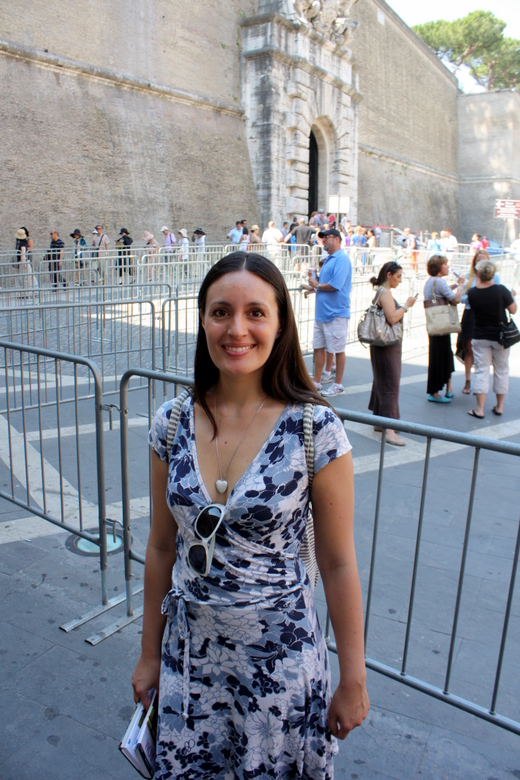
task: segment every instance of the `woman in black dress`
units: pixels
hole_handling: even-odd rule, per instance
[[[399,406],[399,391],[401,371],[401,363],[402,341],[385,347],[370,345],[370,352],[373,375],[373,382],[370,400],[368,408],[376,415],[396,419],[400,419]],[[403,319],[404,315],[416,301],[416,297],[409,297],[404,305],[399,305],[393,297],[392,292],[400,284],[402,276],[402,267],[393,260],[383,265],[377,278],[373,276],[370,281],[373,286],[380,288],[377,298],[377,304],[383,309],[387,321],[392,325]],[[387,429],[386,438],[387,442],[396,446],[403,446],[407,443],[398,436],[394,429]],[[381,428],[375,427],[376,432]]]
[[[453,395],[451,384],[451,375],[454,370],[454,362],[450,334],[444,335],[429,335],[429,350],[427,387],[428,401],[439,403],[448,403],[452,401]],[[436,300],[443,299],[452,304],[458,304],[461,299],[464,279],[460,276],[457,285],[449,286],[445,278],[449,272],[448,262],[445,256],[435,255],[428,260],[427,269],[430,276],[424,287],[424,302],[432,301],[434,291]],[[441,390],[446,387],[445,395],[441,395]]]

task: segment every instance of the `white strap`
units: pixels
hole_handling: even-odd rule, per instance
[[[304,405],[303,418],[304,446],[307,465],[309,489],[309,494],[311,490],[314,474],[314,448],[313,425],[314,413],[315,405],[310,403]]]
[[[172,406],[170,417],[168,425],[166,441],[167,455],[167,459],[169,463],[171,449],[178,426],[182,407],[190,392],[188,389],[184,389],[176,398]]]

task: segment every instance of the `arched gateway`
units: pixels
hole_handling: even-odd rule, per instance
[[[318,15],[311,17],[310,3],[292,3],[287,0],[260,0],[258,16],[247,19],[242,23],[242,99],[246,116],[249,149],[261,217],[265,224],[270,218],[279,221],[293,215],[305,216],[317,208],[327,209],[329,195],[349,196],[352,204],[351,215],[355,221],[357,196],[356,127],[358,93],[346,41],[349,28],[348,11],[351,4],[324,0]]]

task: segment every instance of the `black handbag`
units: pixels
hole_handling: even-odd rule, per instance
[[[500,324],[500,333],[498,341],[506,350],[520,341],[520,332],[512,318],[513,317],[508,316],[508,322]]]

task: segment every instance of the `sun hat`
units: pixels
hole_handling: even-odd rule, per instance
[[[154,237],[155,236],[148,231],[144,231],[143,235],[143,239],[147,241],[149,241],[153,239]]]
[[[27,237],[26,236],[25,230],[21,229],[18,229],[15,235],[15,238],[18,240],[23,240]]]
[[[187,238],[187,232],[185,228],[179,230],[180,235],[181,235],[186,238]]]

